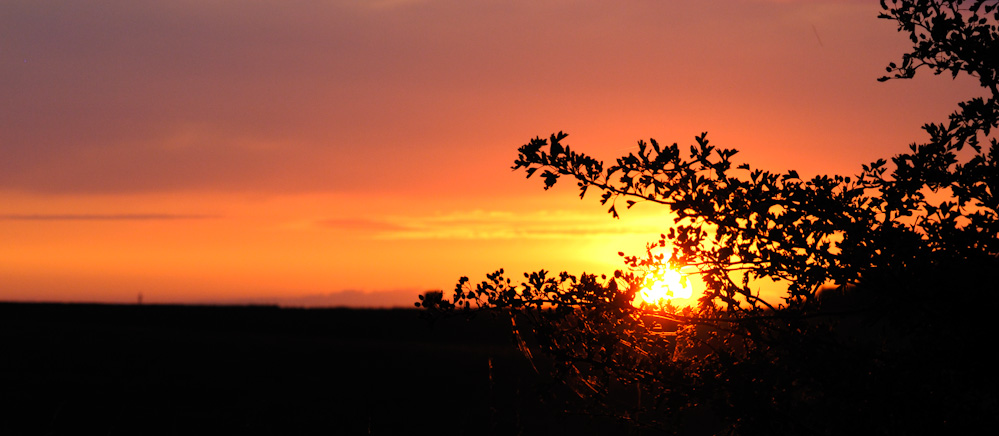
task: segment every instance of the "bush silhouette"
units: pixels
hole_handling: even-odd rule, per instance
[[[499,269],[474,286],[463,276],[450,297],[434,302],[434,316],[483,311],[511,317],[523,347],[537,351],[535,363],[571,389],[561,398],[569,408],[595,416],[612,416],[638,428],[650,427],[683,434],[919,434],[995,427],[999,418],[998,381],[985,356],[990,347],[999,267],[999,170],[999,148],[992,130],[999,125],[997,2],[991,1],[882,0],[882,18],[894,20],[913,42],[913,50],[888,65],[885,80],[911,78],[921,70],[977,77],[986,96],[962,102],[946,122],[925,124],[928,142],[909,145],[909,151],[865,165],[855,176],[823,175],[803,180],[793,169],[779,174],[732,161],[737,150],[716,147],[702,133],[689,148],[639,140],[638,150],[608,165],[570,148],[563,132],[522,145],[513,168],[542,178],[545,190],[567,177],[576,182],[581,196],[596,190],[612,216],[641,202],[663,205],[675,216],[673,224],[639,256],[624,256],[627,268],[609,276],[532,273],[516,284]],[[707,289],[694,308],[634,302],[649,273],[665,266],[693,273]],[[787,287],[780,301],[766,301],[750,286],[764,279]]]

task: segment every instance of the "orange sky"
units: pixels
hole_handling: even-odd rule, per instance
[[[741,149],[741,159],[768,170],[796,169],[801,173],[857,173],[860,164],[897,153],[921,138],[920,124],[945,119],[957,102],[979,94],[974,82],[927,76],[914,81],[876,82],[887,63],[898,59],[909,41],[887,21],[877,19],[877,1],[466,1],[462,0],[306,1],[11,1],[0,3],[0,263],[0,300],[133,302],[141,292],[146,302],[271,302],[409,307],[420,290],[451,287],[461,274],[477,279],[499,267],[518,272],[541,268],[608,273],[621,266],[617,251],[636,253],[669,222],[661,209],[637,209],[615,222],[593,198],[580,202],[571,184],[545,193],[538,182],[509,171],[517,147],[535,136],[566,130],[571,145],[606,160],[627,152],[640,137],[687,144],[702,130],[718,145]]]

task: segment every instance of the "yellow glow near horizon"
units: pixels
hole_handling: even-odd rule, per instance
[[[650,274],[646,281],[651,283],[641,290],[640,294],[643,301],[650,304],[663,304],[668,301],[676,303],[683,303],[675,300],[683,300],[690,299],[693,294],[690,284],[678,271],[671,269],[666,269],[659,278],[655,273]]]

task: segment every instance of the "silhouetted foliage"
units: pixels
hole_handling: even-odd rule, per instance
[[[581,198],[595,189],[612,216],[641,202],[660,204],[672,211],[675,221],[641,256],[624,256],[627,267],[610,277],[537,271],[516,284],[501,269],[474,286],[463,276],[451,298],[433,302],[434,314],[487,311],[511,316],[525,349],[542,350],[533,361],[579,394],[562,401],[589,414],[613,416],[636,426],[687,434],[920,434],[998,424],[997,378],[985,357],[990,347],[997,289],[993,274],[999,270],[999,149],[992,130],[999,125],[997,5],[995,1],[882,1],[882,18],[895,20],[915,45],[899,64],[891,63],[883,80],[912,77],[920,70],[977,77],[987,95],[961,103],[947,122],[925,124],[928,142],[910,145],[907,152],[862,166],[859,175],[801,177],[793,170],[777,174],[732,161],[737,150],[716,147],[702,133],[689,148],[639,140],[638,149],[609,165],[571,149],[563,132],[522,145],[513,168],[542,178],[546,190],[567,177],[577,182]],[[664,265],[696,274],[707,287],[696,308],[633,304],[649,273]],[[788,289],[782,301],[766,301],[758,292],[760,280],[778,282]]]

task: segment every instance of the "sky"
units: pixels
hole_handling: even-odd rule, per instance
[[[802,174],[857,174],[862,164],[903,152],[910,143],[922,140],[921,124],[944,120],[958,102],[981,94],[974,81],[929,75],[906,81],[876,81],[910,46],[891,21],[877,19],[877,1],[717,0],[713,1],[483,0],[89,1],[5,0],[0,9],[0,301],[134,302],[161,303],[271,303],[373,307],[411,306],[421,291],[452,288],[461,275],[476,281],[500,267],[513,275],[536,270],[607,273],[623,267],[618,251],[637,255],[671,223],[667,211],[642,204],[614,221],[594,196],[580,200],[572,182],[544,192],[540,181],[510,170],[518,145],[565,130],[570,146],[607,161],[636,149],[639,138],[688,146],[703,131],[714,144],[740,150],[737,159],[774,172],[795,169]]]

